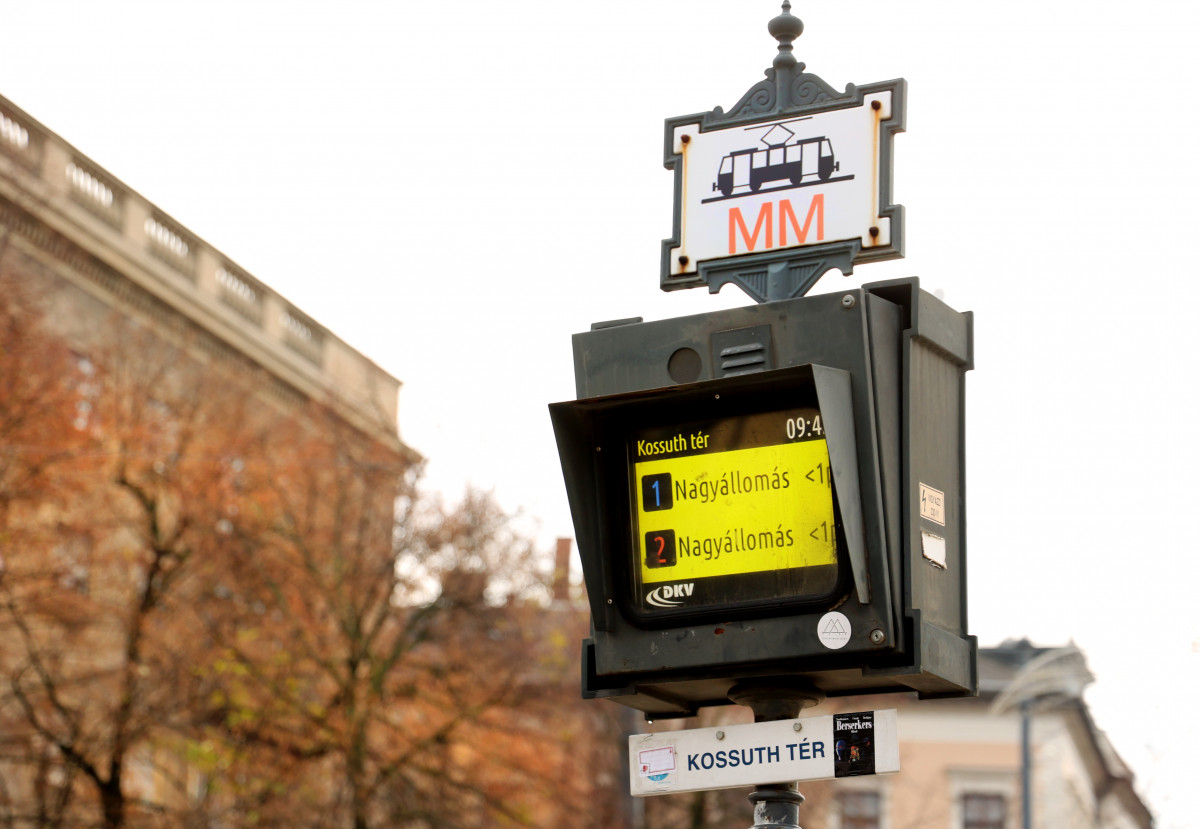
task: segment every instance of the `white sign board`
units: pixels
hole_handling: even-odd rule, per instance
[[[675,125],[673,139],[683,167],[679,245],[671,249],[669,271],[671,277],[695,272],[701,261],[849,240],[860,239],[864,250],[891,244],[890,219],[880,215],[881,122],[892,117],[892,91],[882,91],[865,95],[861,104],[799,117],[786,117],[702,132],[699,122]]]
[[[800,719],[638,735],[629,737],[631,794],[639,796],[791,782],[900,771],[896,710],[878,710]]]

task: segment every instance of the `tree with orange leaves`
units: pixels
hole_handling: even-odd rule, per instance
[[[50,532],[30,519],[40,510],[64,504],[75,488],[65,468],[80,457],[87,442],[73,424],[77,393],[71,383],[73,363],[70,351],[60,342],[44,332],[38,294],[6,271],[0,269],[0,621],[9,616],[18,600],[20,580],[68,580],[78,576],[64,556],[28,562],[23,551],[46,542]],[[24,723],[18,699],[0,692],[0,759],[25,766],[26,798],[15,790],[20,783],[0,771],[0,818],[11,822],[19,818],[43,825],[59,825],[64,808],[63,797],[52,789],[61,771],[46,755],[54,749],[38,744],[38,735]],[[19,683],[23,672],[37,669],[38,662],[17,665],[11,659],[23,637],[21,626],[7,627],[0,639],[0,653],[6,677]],[[29,604],[48,604],[38,590],[29,591]]]
[[[585,775],[564,776],[564,759],[574,750],[546,731],[575,725],[567,714],[578,700],[576,673],[559,651],[578,642],[549,638],[547,590],[528,541],[512,529],[510,518],[485,494],[471,491],[455,509],[421,497],[409,471],[360,441],[331,417],[313,430],[314,416],[279,434],[279,448],[246,465],[244,488],[247,500],[233,524],[228,569],[220,590],[228,607],[204,622],[217,646],[209,670],[213,713],[209,744],[225,765],[213,783],[237,812],[298,826],[408,826],[469,827],[556,825],[576,809]],[[285,777],[263,772],[265,759],[286,768]]]
[[[230,826],[559,826],[596,790],[590,724],[578,697],[575,652],[585,618],[572,608],[552,608],[534,549],[491,498],[475,491],[451,509],[419,494],[412,465],[317,403],[280,405],[253,372],[231,372],[191,345],[129,324],[74,353],[43,331],[33,301],[17,308],[14,291],[0,294],[11,329],[0,364],[0,459],[0,499],[4,504],[0,621],[0,826]]]
[[[193,599],[195,560],[212,556],[233,456],[252,441],[245,410],[252,393],[206,371],[184,347],[128,326],[88,353],[73,352],[45,328],[36,297],[21,293],[36,283],[2,271],[0,385],[6,391],[0,404],[0,502],[3,506],[3,564],[0,579],[0,712],[4,725],[4,751],[0,758],[0,825],[144,825],[165,813],[155,791],[163,777],[153,758],[159,744],[176,738],[189,724],[190,658],[179,646],[181,609]]]

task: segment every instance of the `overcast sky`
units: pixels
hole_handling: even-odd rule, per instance
[[[573,535],[545,404],[574,397],[570,336],[599,320],[636,316],[659,319],[750,303],[738,290],[659,292],[659,245],[671,230],[671,175],[662,167],[663,119],[731,105],[761,77],[776,51],[765,24],[780,8],[768,0],[606,0],[602,3],[460,0],[453,2],[66,2],[6,3],[0,35],[0,93],[401,380],[401,436],[430,459],[429,482],[453,496],[470,480],[538,519],[542,536]],[[913,274],[957,309],[975,312],[976,368],[968,377],[968,494],[971,628],[985,645],[1024,635],[1045,646],[1076,641],[1099,679],[1087,695],[1099,720],[1136,771],[1163,828],[1189,825],[1200,806],[1190,775],[1200,725],[1191,691],[1200,684],[1200,623],[1197,619],[1196,475],[1197,267],[1196,59],[1200,5],[1193,0],[992,2],[829,0],[794,4],[806,27],[795,53],[834,88],[904,77],[909,83],[907,132],[896,139],[894,200],[907,208],[907,259],[825,276],[815,293]]]

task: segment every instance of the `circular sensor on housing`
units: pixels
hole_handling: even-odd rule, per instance
[[[685,347],[677,350],[669,358],[667,368],[669,374],[673,381],[680,384],[694,382],[700,378],[702,363],[699,353],[691,348]]]

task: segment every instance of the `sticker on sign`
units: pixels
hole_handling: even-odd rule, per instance
[[[896,711],[891,709],[790,720],[630,736],[629,741],[631,794],[640,796],[792,782],[900,771]]]
[[[639,775],[657,781],[665,779],[667,774],[676,770],[675,751],[673,746],[665,746],[640,751],[638,755]]]

